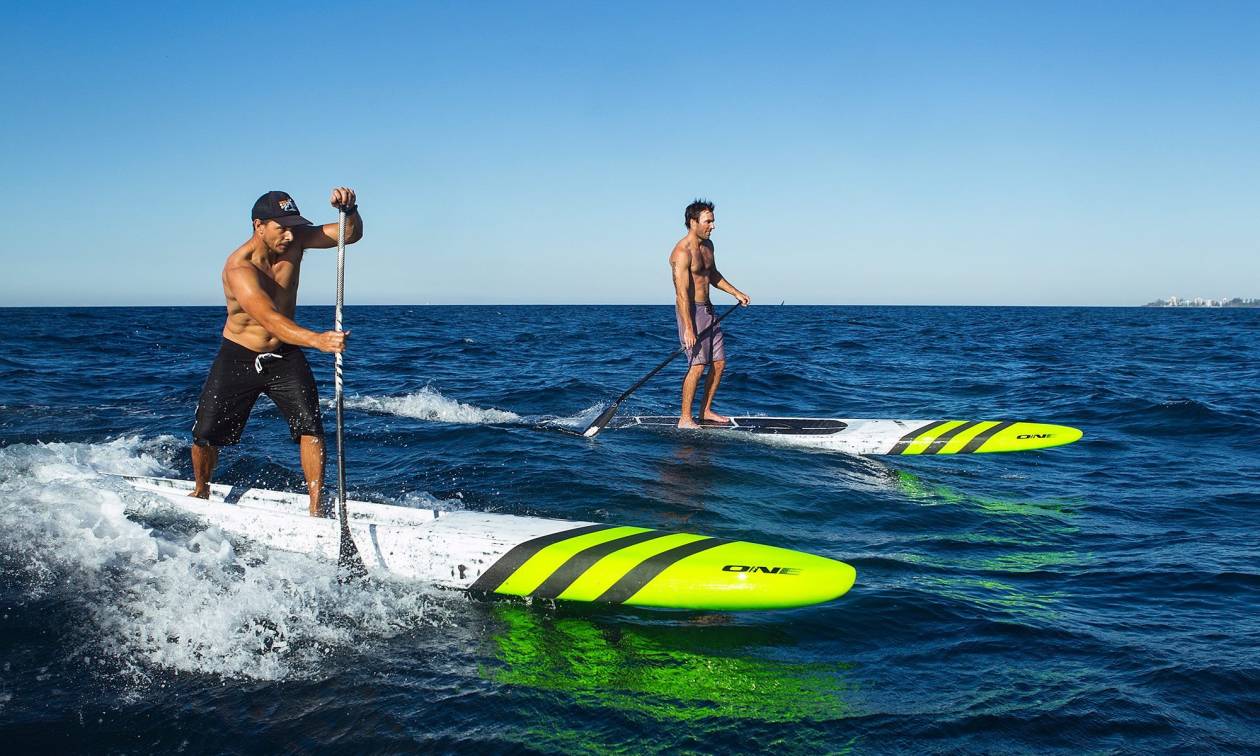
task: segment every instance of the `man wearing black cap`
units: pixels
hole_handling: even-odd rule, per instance
[[[299,444],[301,462],[310,498],[310,515],[321,516],[320,502],[325,458],[322,421],[314,378],[300,346],[312,347],[328,353],[343,352],[349,332],[307,330],[293,321],[304,250],[337,246],[338,223],[315,226],[301,215],[294,201],[286,192],[270,191],[258,199],[252,210],[253,236],[228,257],[221,277],[228,310],[221,346],[199,400],[193,432],[192,460],[195,482],[194,497],[208,498],[209,485],[218,457],[218,447],[238,443],[257,396],[266,392],[286,418],[292,439]],[[346,243],[351,244],[362,238],[363,226],[353,189],[338,186],[332,190],[330,204],[346,212]]]

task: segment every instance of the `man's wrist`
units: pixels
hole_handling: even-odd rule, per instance
[[[357,203],[348,207],[341,208],[347,216],[357,213],[358,211]]]

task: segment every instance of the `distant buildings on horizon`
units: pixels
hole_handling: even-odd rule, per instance
[[[1148,307],[1260,307],[1260,299],[1239,297],[1215,299],[1195,298],[1191,299],[1171,296],[1166,300],[1160,299],[1143,306]]]

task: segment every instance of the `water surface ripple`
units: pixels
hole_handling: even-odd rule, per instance
[[[859,582],[841,601],[788,612],[715,614],[486,601],[389,580],[365,590],[338,585],[330,565],[234,540],[170,512],[107,479],[106,471],[190,477],[186,446],[195,401],[218,342],[220,308],[7,309],[0,385],[0,730],[17,750],[249,752],[667,752],[1246,751],[1260,747],[1260,546],[1254,530],[1260,500],[1258,310],[754,306],[726,320],[730,361],[717,408],[733,413],[857,417],[1024,419],[1075,425],[1087,433],[1077,445],[1035,453],[942,458],[855,458],[732,439],[620,430],[587,441],[556,429],[578,428],[674,347],[670,307],[348,307],[344,322],[354,331],[346,363],[349,494],[377,501],[684,529],[806,550],[853,563]],[[241,445],[223,452],[219,481],[296,490],[302,479],[282,418],[262,399]],[[675,364],[633,396],[622,412],[674,412],[682,366]],[[310,354],[325,400],[332,397],[330,356]],[[331,307],[300,307],[299,322],[331,323]]]

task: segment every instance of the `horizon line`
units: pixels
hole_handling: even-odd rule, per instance
[[[1159,306],[1152,303],[1137,304],[958,304],[888,303],[790,303],[782,302],[778,305],[759,303],[748,307],[978,307],[1059,308],[1124,308],[1147,309],[1249,309],[1244,307],[1172,306]],[[372,303],[344,304],[343,307],[518,307],[675,307],[673,303],[561,303],[528,302],[498,303],[426,303]],[[0,309],[75,309],[138,308],[225,308],[225,304],[60,304],[38,305],[0,305]],[[296,307],[334,307],[334,302],[300,304]],[[734,304],[734,302],[725,302],[721,304]]]

